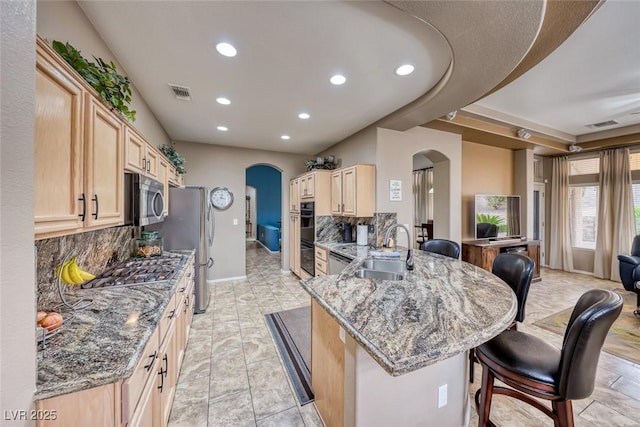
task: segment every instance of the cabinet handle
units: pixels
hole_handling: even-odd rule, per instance
[[[86,202],[85,195],[83,192],[81,196],[78,200],[82,202],[82,213],[78,215],[84,223],[85,219],[86,211]]]
[[[189,306],[189,296],[186,296],[185,299],[185,305],[183,313],[186,314],[187,310],[187,309]]]
[[[186,287],[181,287],[179,291],[182,293],[184,293],[186,289]]]
[[[342,209],[343,213],[345,209],[344,207],[344,204],[342,204]]]
[[[165,354],[163,358],[164,363],[164,367],[161,367],[160,371],[158,373],[161,377],[161,384],[157,387],[161,394],[163,391],[164,379],[167,375],[168,367],[168,363],[167,354]]]
[[[174,311],[173,309],[168,317],[169,319],[173,319],[174,315],[175,317],[175,310],[176,312],[175,308]]]
[[[146,169],[146,161],[147,163],[146,157],[143,157],[142,162],[142,170],[145,171]]]
[[[148,356],[151,360],[150,361],[147,365],[144,366],[145,370],[148,371],[152,368],[154,362],[157,356],[157,349],[153,354]]]
[[[163,357],[164,367],[164,377],[166,377],[168,373],[168,354],[165,353]]]
[[[99,207],[98,197],[97,194],[94,194],[94,198],[91,200],[95,202],[95,213],[92,214],[93,217],[94,215],[94,219],[98,219]]]
[[[340,211],[340,205],[338,202],[337,207],[337,209],[335,210]]]
[[[147,172],[150,172],[151,169],[150,168],[151,161],[149,160],[147,160]]]

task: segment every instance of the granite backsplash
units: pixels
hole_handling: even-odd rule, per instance
[[[107,265],[130,258],[133,240],[139,234],[138,227],[132,226],[122,226],[59,237],[35,241],[36,252],[37,308],[41,310],[51,310],[61,302],[58,293],[55,272],[56,267],[67,257],[77,257],[77,263],[84,270],[97,276],[107,270]]]
[[[347,222],[353,226],[353,237],[355,242],[356,233],[356,225],[374,225],[374,231],[368,233],[368,245],[376,247],[382,246],[385,234],[389,227],[397,222],[397,213],[374,213],[374,217],[343,217],[323,215],[324,216],[316,216],[316,222],[315,226],[316,234],[316,240],[329,243],[342,241],[342,233],[340,229],[340,224]]]

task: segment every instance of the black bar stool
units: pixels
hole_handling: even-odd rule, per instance
[[[621,296],[611,291],[603,289],[593,289],[583,294],[575,305],[565,333],[561,351],[536,337],[516,330],[507,330],[488,342],[476,348],[476,354],[483,370],[481,389],[475,395],[476,407],[478,411],[480,427],[494,425],[490,420],[491,401],[494,394],[501,394],[516,398],[535,407],[554,420],[554,425],[558,427],[570,427],[574,426],[572,400],[586,398],[593,392],[599,356],[608,331],[621,312],[623,304]],[[551,409],[537,401],[533,397],[551,401]],[[511,388],[494,386],[495,377]]]
[[[525,315],[525,307],[535,265],[534,261],[527,256],[515,253],[501,253],[495,259],[492,268],[492,273],[497,276],[509,285],[515,294],[517,301],[517,313],[514,321],[508,328],[517,330],[517,322],[523,322]],[[475,349],[469,350],[469,368],[470,382],[473,383],[474,379],[474,363],[477,362],[475,355]]]
[[[460,254],[460,245],[456,242],[444,239],[431,239],[433,240],[428,240],[422,244],[421,249],[428,252],[435,253],[453,258],[458,259]]]

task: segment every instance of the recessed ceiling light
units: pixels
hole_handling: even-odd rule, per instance
[[[224,42],[216,44],[216,50],[222,55],[228,57],[232,57],[236,56],[237,52],[237,51],[234,46],[228,43]]]
[[[229,99],[222,97],[220,97],[215,100],[220,104],[225,105],[229,105],[231,103]]]
[[[217,130],[222,131],[227,131],[228,129],[227,127],[223,126],[217,126]]]
[[[400,66],[395,70],[396,75],[403,76],[411,74],[414,70],[414,66],[410,64],[404,64]]]
[[[337,74],[330,78],[330,82],[335,85],[341,85],[345,83],[346,82],[346,78],[343,75]]]
[[[307,113],[302,113],[298,114],[298,116],[300,119],[309,119],[310,117],[311,116]]]
[[[290,138],[290,136],[288,135],[283,135],[282,134],[281,139],[285,140],[289,140]]]

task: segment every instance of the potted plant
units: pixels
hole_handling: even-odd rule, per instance
[[[52,44],[53,49],[65,59],[81,76],[86,81],[97,91],[104,102],[111,106],[113,110],[117,111],[131,122],[135,122],[136,111],[129,109],[128,105],[131,101],[131,94],[130,83],[127,77],[122,76],[118,73],[114,62],[106,63],[102,58],[93,57],[98,63],[94,63],[85,59],[77,49],[68,43],[64,43],[54,40]]]
[[[159,148],[165,155],[174,165],[176,167],[176,171],[180,174],[185,174],[186,170],[184,166],[185,158],[178,153],[175,148],[175,144],[173,142],[170,144],[164,144]]]

